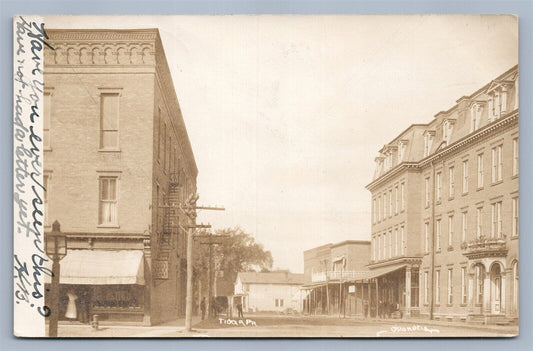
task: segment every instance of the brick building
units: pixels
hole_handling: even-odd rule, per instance
[[[48,30],[49,42],[55,50],[45,49],[44,135],[45,231],[50,231],[52,222],[57,220],[68,239],[68,254],[61,262],[61,318],[64,314],[69,294],[77,297],[77,319],[88,319],[96,313],[102,319],[135,321],[145,324],[154,324],[182,316],[185,310],[186,234],[180,227],[188,222],[172,205],[179,205],[187,195],[196,192],[197,169],[160,37],[157,29],[129,30]]]
[[[375,293],[376,299],[398,303],[406,316],[425,316],[436,319],[481,321],[485,323],[518,318],[518,67],[515,66],[470,95],[461,97],[454,106],[435,115],[431,123],[411,125],[381,149],[377,158],[374,178],[367,188],[372,193],[372,236],[370,272],[376,279]]]

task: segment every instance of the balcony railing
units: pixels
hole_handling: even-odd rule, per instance
[[[329,271],[325,272],[321,272],[313,273],[311,278],[312,282],[322,282],[328,280],[346,280],[360,278],[360,271],[359,274],[355,271]]]
[[[465,251],[464,255],[472,258],[491,257],[504,256],[507,252],[507,246],[505,236],[498,238],[489,238],[483,236],[462,245],[462,247]]]

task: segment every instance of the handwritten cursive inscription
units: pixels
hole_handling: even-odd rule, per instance
[[[15,329],[17,330],[17,318],[32,313],[45,317],[50,316],[50,310],[44,303],[44,276],[52,276],[52,271],[47,267],[49,260],[44,253],[43,242],[44,200],[42,149],[43,121],[44,58],[43,51],[45,46],[51,47],[46,43],[47,36],[42,20],[18,15],[14,22],[14,169],[14,258]]]

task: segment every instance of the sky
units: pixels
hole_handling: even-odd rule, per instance
[[[470,94],[518,63],[518,26],[516,17],[487,15],[335,16],[224,16],[45,16],[45,25],[49,28],[100,28],[104,29],[159,28],[176,91],[199,171],[198,180],[199,204],[225,206],[225,212],[200,212],[197,222],[210,223],[214,229],[239,226],[272,252],[275,267],[303,273],[303,251],[320,245],[347,240],[370,240],[370,192],[364,188],[372,179],[375,158],[380,148],[413,123],[429,123],[438,111],[450,109],[461,96]]]

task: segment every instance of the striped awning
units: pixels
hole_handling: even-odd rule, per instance
[[[144,275],[143,252],[140,250],[68,250],[67,254],[60,262],[60,284],[99,285],[130,284],[145,285]],[[47,284],[51,281],[50,277],[47,277]]]

